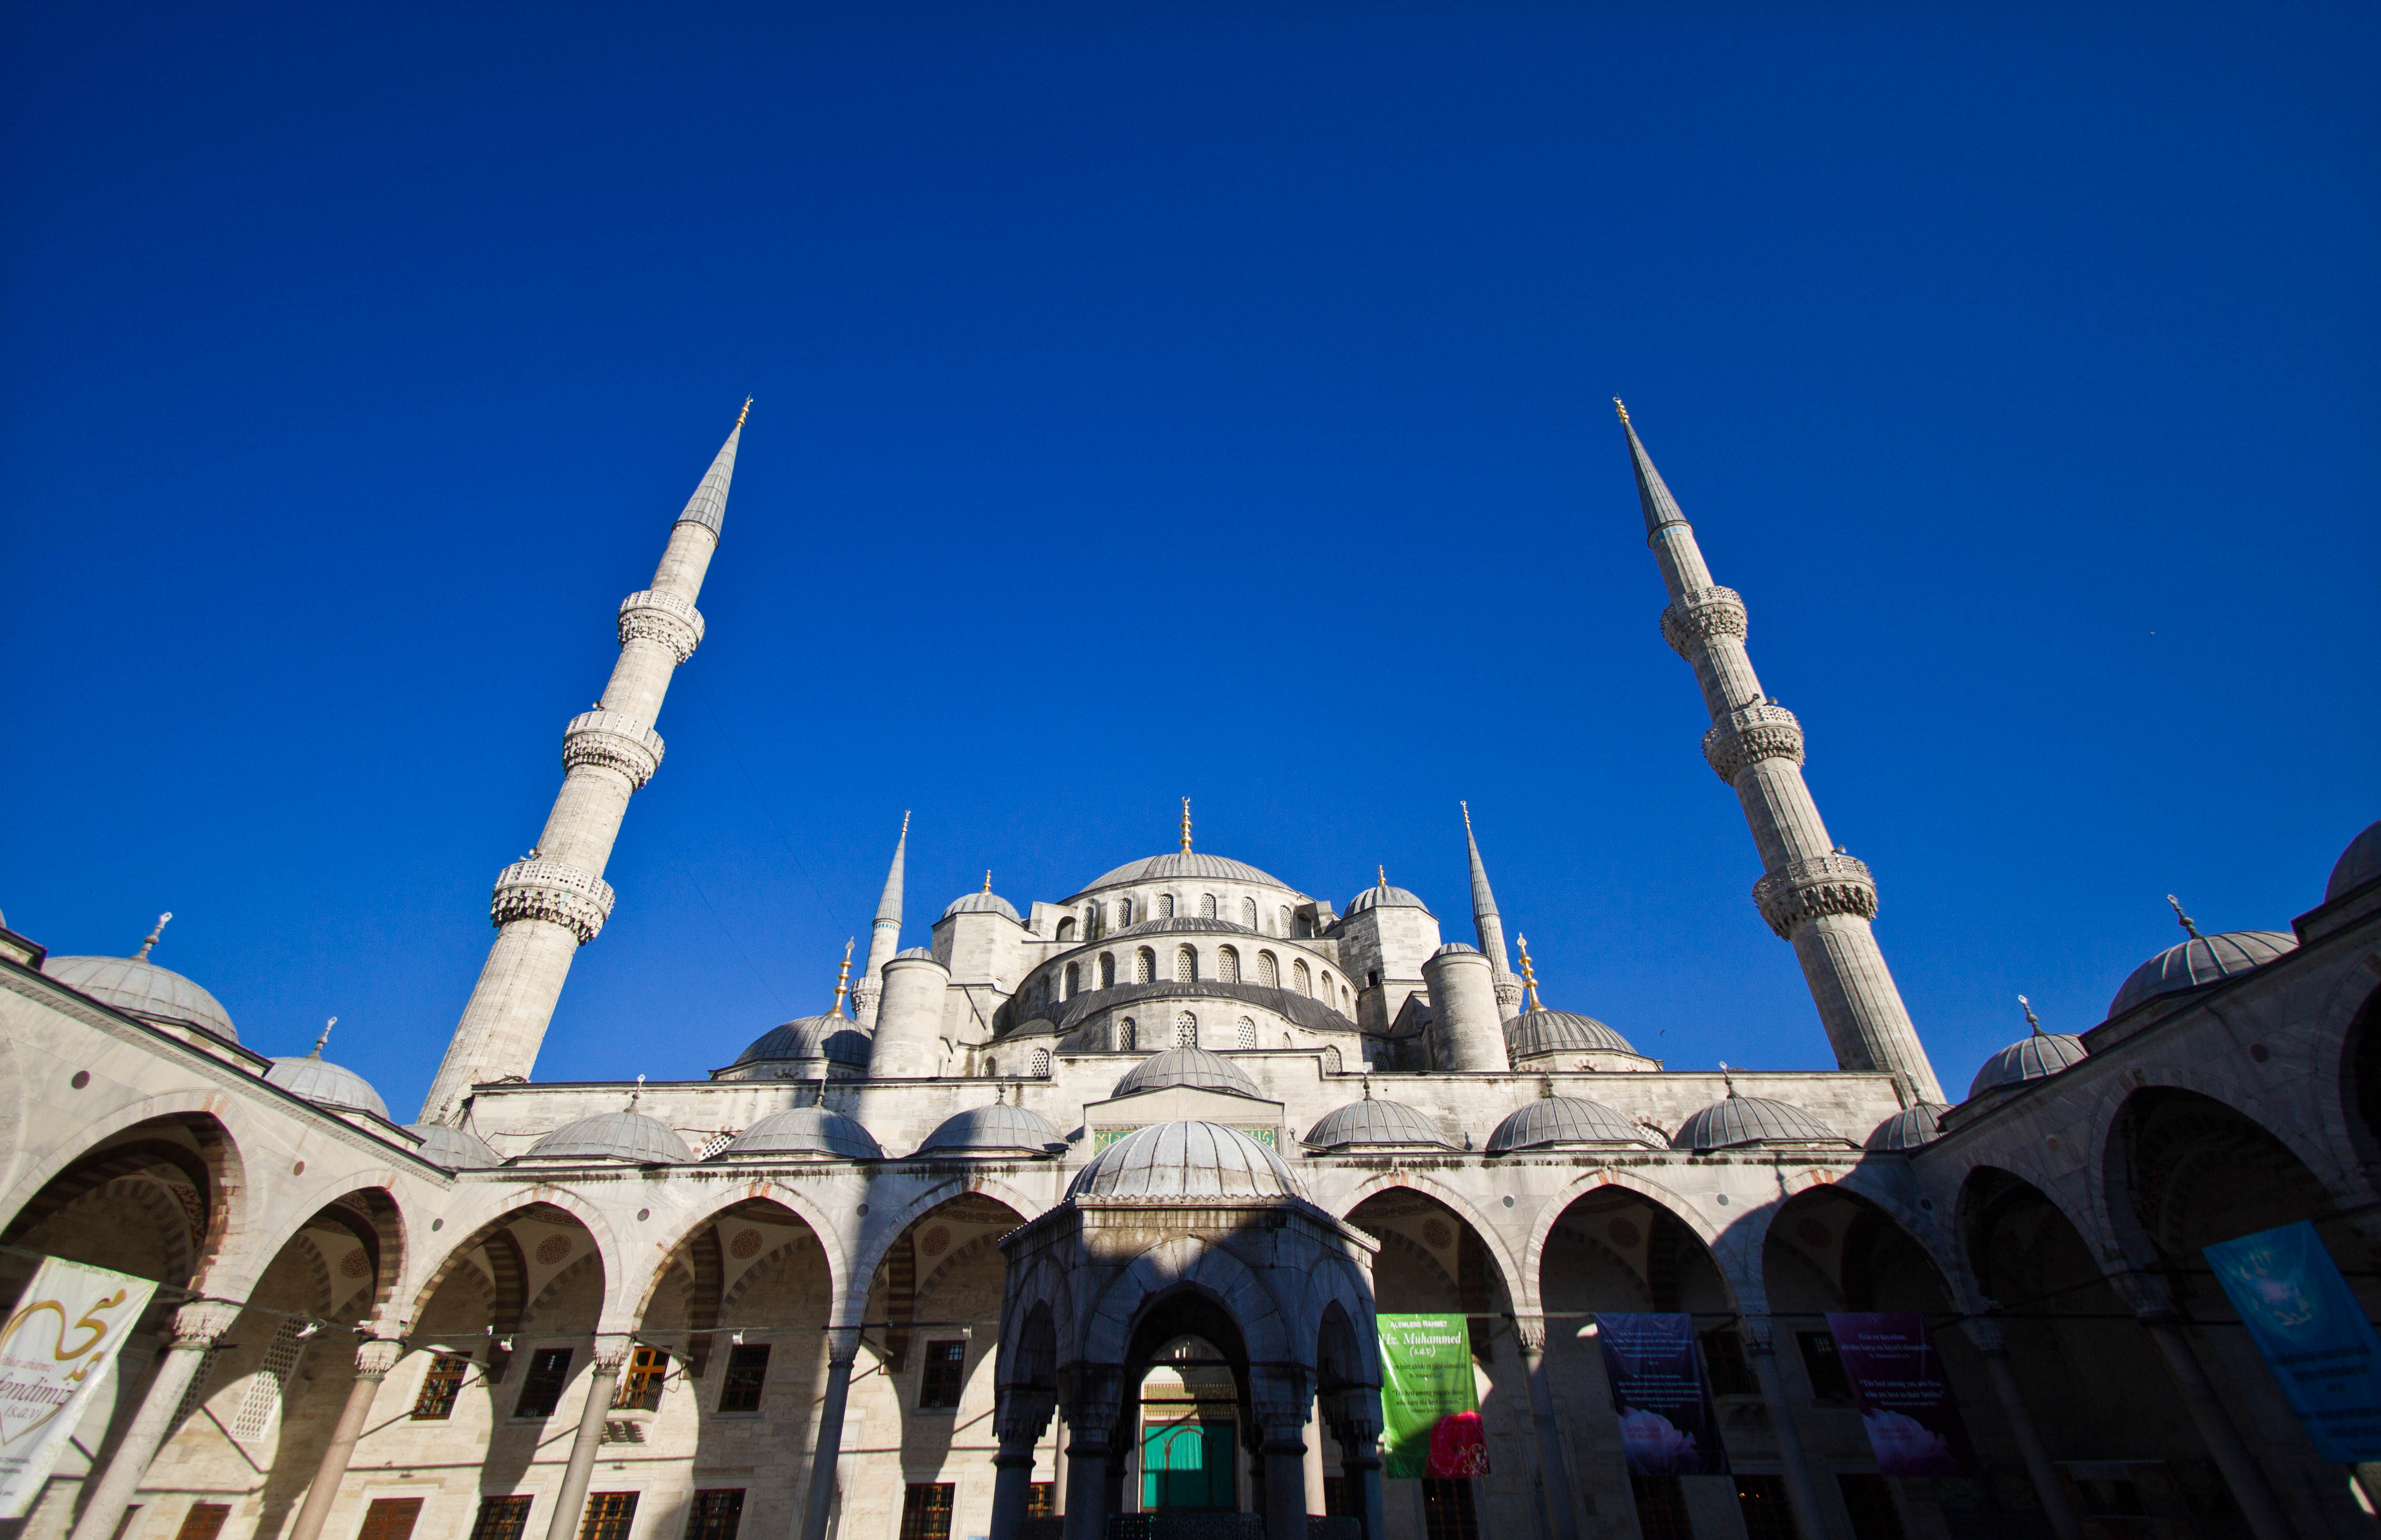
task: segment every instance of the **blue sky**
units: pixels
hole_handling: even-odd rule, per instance
[[[646,582],[669,524],[748,393],[756,397],[695,655],[663,711],[667,763],[632,806],[609,870],[619,907],[573,971],[539,1077],[699,1077],[778,1020],[824,1006],[844,938],[864,930],[902,809],[914,808],[908,942],[985,870],[1020,904],[1173,844],[1177,797],[1194,796],[1200,842],[1342,903],[1383,866],[1469,940],[1458,798],[1470,798],[1509,927],[1528,934],[1551,1003],[1593,1013],[1677,1067],[1829,1063],[1800,974],[1747,901],[1759,867],[1732,795],[1701,762],[1696,692],[1654,625],[1663,601],[1607,398],[1623,394],[1723,582],[1745,594],[1763,681],[1807,726],[1810,782],[1837,838],[1878,872],[1881,941],[1948,1086],[2020,1031],[2019,990],[2059,1030],[2090,1026],[2131,966],[2179,938],[2164,896],[2179,891],[2205,928],[2286,928],[2381,802],[2370,678],[2376,640],[2376,33],[2371,7],[1297,6],[10,7],[0,29],[0,442],[10,752],[0,758],[0,911],[57,953],[130,952],[160,909],[177,915],[155,957],[217,992],[253,1047],[298,1053],[336,1013],[334,1050],[410,1117],[484,955],[489,881],[532,843],[557,782],[559,728],[602,687],[618,598]]]

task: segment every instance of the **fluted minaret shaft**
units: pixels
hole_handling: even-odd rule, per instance
[[[1865,865],[1835,847],[1802,777],[1803,736],[1794,714],[1767,701],[1746,651],[1747,612],[1739,593],[1714,584],[1692,531],[1623,410],[1621,417],[1652,548],[1671,600],[1660,618],[1664,637],[1691,665],[1714,724],[1703,739],[1706,759],[1737,792],[1765,870],[1752,895],[1767,924],[1793,945],[1839,1063],[1846,1070],[1884,1071],[1902,1074],[1915,1098],[1940,1103],[1943,1094],[1870,926],[1877,906],[1875,885]]]
[[[529,1077],[577,949],[595,937],[611,911],[615,895],[603,875],[630,797],[657,770],[665,747],[653,727],[676,668],[694,652],[704,632],[696,600],[720,536],[744,415],[739,418],[673,528],[650,588],[627,597],[617,614],[620,653],[598,704],[566,725],[562,754],[565,778],[535,849],[498,876],[490,912],[498,934],[424,1105],[422,1122],[452,1122],[475,1084]]]
[[[874,1029],[883,988],[883,968],[898,952],[902,914],[906,838],[910,815],[906,812],[872,928],[871,944],[863,976],[854,994],[856,1023],[864,1030]]]
[[[1522,984],[1511,972],[1501,920],[1471,823],[1467,805],[1462,805],[1470,867],[1471,895],[1480,950],[1489,960],[1493,971],[1496,995],[1502,1017],[1508,1018],[1519,1013],[1522,998]]]

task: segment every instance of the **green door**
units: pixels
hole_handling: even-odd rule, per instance
[[[1230,1422],[1188,1422],[1144,1426],[1142,1455],[1143,1510],[1232,1511],[1237,1505],[1232,1459],[1234,1427]]]

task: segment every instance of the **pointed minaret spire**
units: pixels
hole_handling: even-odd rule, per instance
[[[700,645],[705,625],[695,601],[719,540],[749,401],[672,527],[650,588],[624,599],[616,616],[621,651],[599,702],[567,724],[562,751],[565,780],[532,854],[499,874],[490,914],[498,934],[422,1109],[422,1122],[454,1122],[476,1084],[530,1075],[577,949],[595,938],[612,909],[615,893],[603,876],[630,796],[656,771],[665,749],[653,725],[675,671]]]
[[[1468,802],[1459,802],[1466,831],[1472,906],[1480,949],[1488,958],[1494,970],[1496,993],[1502,1016],[1509,1018],[1519,1013],[1523,994],[1521,983],[1512,974],[1502,930],[1501,919],[1484,866],[1469,814]]]
[[[884,965],[898,952],[902,916],[906,843],[910,814],[905,810],[900,831],[872,927],[871,945],[862,976],[854,993],[855,1020],[863,1029],[873,1030],[882,992]]]
[[[1737,793],[1765,870],[1752,896],[1767,924],[1793,946],[1840,1066],[1849,1071],[1883,1071],[1901,1076],[1916,1100],[1944,1102],[1939,1085],[1870,927],[1877,906],[1875,883],[1867,867],[1832,843],[1801,773],[1804,736],[1794,715],[1767,699],[1746,653],[1747,612],[1740,594],[1714,583],[1691,527],[1653,463],[1622,405],[1616,399],[1652,548],[1671,601],[1660,616],[1664,638],[1691,665],[1713,723],[1702,744],[1711,768]]]
[[[846,949],[841,961],[832,1005],[829,1014],[838,1020],[844,1019],[843,1005],[848,992],[852,955],[856,939],[848,939]]]

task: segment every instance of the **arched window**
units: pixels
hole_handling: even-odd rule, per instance
[[[1159,902],[1159,918],[1176,918],[1177,909],[1176,896],[1171,894],[1161,895]]]
[[[1335,980],[1327,969],[1323,971],[1321,976],[1322,996],[1327,1002],[1335,998]]]
[[[1313,928],[1311,922],[1305,916],[1298,916],[1291,928],[1291,932],[1295,937],[1302,939],[1311,935]]]
[[[1323,1063],[1325,1073],[1335,1074],[1341,1072],[1342,1064],[1340,1051],[1336,1045],[1325,1045],[1323,1051]]]
[[[1342,1008],[1352,1013],[1352,997],[1349,989],[1343,985],[1341,991]]]
[[[1197,980],[1197,953],[1191,946],[1185,945],[1178,948],[1176,961],[1175,980],[1178,983],[1190,983]]]
[[[1118,899],[1118,923],[1120,927],[1128,927],[1133,923],[1134,907],[1132,900],[1129,895]]]
[[[1113,953],[1103,953],[1099,960],[1099,980],[1101,988],[1114,988],[1116,981],[1116,961]]]
[[[1264,987],[1279,988],[1278,964],[1275,954],[1268,951],[1261,951],[1257,957],[1257,982]]]
[[[1115,1034],[1117,1049],[1121,1051],[1133,1051],[1136,1048],[1137,1027],[1133,1018],[1124,1017],[1117,1024]]]
[[[1148,984],[1155,981],[1155,955],[1152,949],[1144,947],[1139,950],[1136,955],[1136,983]]]
[[[1216,975],[1218,981],[1225,983],[1239,983],[1240,978],[1239,957],[1236,948],[1226,946],[1219,950],[1216,961]]]
[[[1216,897],[1211,893],[1202,896],[1200,906],[1200,917],[1212,919],[1218,917],[1218,905]]]
[[[1175,1028],[1174,1046],[1180,1048],[1195,1048],[1199,1046],[1198,1025],[1195,1015],[1186,1012],[1178,1017]]]
[[[1284,905],[1279,908],[1278,915],[1280,928],[1278,933],[1286,937],[1290,936],[1292,929],[1292,915],[1289,906]]]
[[[1105,905],[1096,900],[1087,905],[1084,928],[1084,940],[1096,940],[1105,933]]]
[[[1052,1056],[1047,1049],[1038,1049],[1033,1051],[1031,1061],[1031,1072],[1034,1076],[1046,1077],[1050,1074],[1052,1066]]]
[[[1257,1028],[1252,1017],[1242,1016],[1238,1021],[1236,1030],[1236,1046],[1242,1049],[1254,1049],[1257,1045]]]
[[[1069,963],[1065,969],[1064,999],[1071,1000],[1080,991],[1080,972],[1078,964]]]
[[[1061,941],[1069,941],[1075,940],[1077,929],[1077,922],[1074,917],[1068,916],[1059,920],[1055,939]]]
[[[1247,928],[1253,930],[1258,929],[1258,904],[1252,897],[1242,900],[1241,911],[1242,922]]]
[[[1312,997],[1313,991],[1312,975],[1307,964],[1301,959],[1293,964],[1293,987],[1300,995]]]

